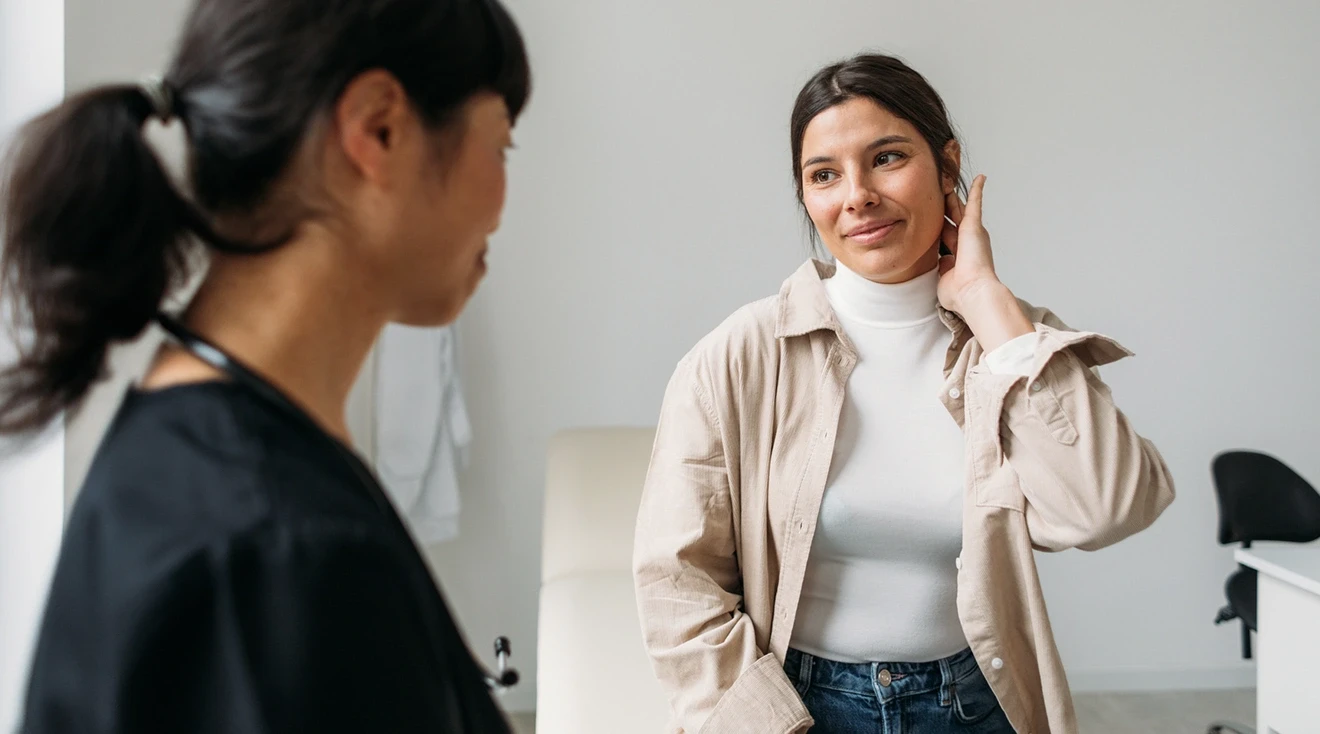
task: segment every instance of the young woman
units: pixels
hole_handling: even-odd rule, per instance
[[[175,338],[125,400],[96,457],[69,521],[33,664],[23,732],[496,732],[508,729],[419,554],[372,475],[346,445],[345,398],[375,337],[387,322],[440,325],[455,319],[484,274],[486,243],[504,206],[504,149],[530,89],[522,37],[496,0],[197,0],[163,80],[97,88],[73,97],[30,124],[21,135],[5,183],[3,289],[29,339],[18,362],[0,374],[0,431],[16,435],[38,430],[78,403],[102,372],[107,348],[160,321]],[[152,119],[180,123],[187,136],[188,183],[176,188],[142,135]],[[181,315],[158,315],[165,296],[188,279],[194,236],[211,252],[201,288]]]
[[[895,58],[867,54],[820,70],[800,92],[791,119],[792,165],[799,200],[835,265],[810,261],[788,279],[778,295],[742,308],[682,359],[667,389],[637,528],[634,572],[645,641],[682,731],[725,733],[1076,732],[1073,708],[1033,562],[1034,549],[1102,548],[1150,525],[1174,497],[1170,477],[1156,448],[1134,431],[1093,369],[1129,354],[1106,336],[1070,330],[1048,311],[1021,303],[997,276],[981,215],[985,178],[978,176],[964,205],[960,196],[960,148],[942,100],[922,77]]]

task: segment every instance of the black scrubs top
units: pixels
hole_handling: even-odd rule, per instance
[[[212,382],[129,394],[100,449],[70,517],[34,658],[21,731],[122,733],[184,732],[506,732],[510,731],[412,540],[376,485],[358,459],[303,415],[283,409],[236,383]]]

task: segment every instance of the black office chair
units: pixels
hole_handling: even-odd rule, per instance
[[[1211,464],[1220,515],[1219,544],[1241,543],[1244,548],[1250,548],[1253,541],[1276,541],[1306,543],[1320,539],[1320,493],[1292,469],[1274,457],[1254,451],[1229,451],[1217,455]],[[1240,620],[1242,632],[1242,654],[1245,659],[1252,658],[1251,633],[1257,629],[1257,571],[1241,564],[1228,578],[1225,589],[1228,604],[1220,609],[1214,621],[1216,625],[1235,619]],[[1227,732],[1250,733],[1250,728],[1226,722],[1216,722],[1207,730],[1208,734]]]

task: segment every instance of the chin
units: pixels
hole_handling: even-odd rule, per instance
[[[395,318],[396,323],[420,327],[436,327],[449,325],[457,320],[478,289],[485,277],[487,268],[482,258],[475,258],[464,273],[455,272],[461,267],[460,263],[450,262],[445,271],[450,275],[437,285],[434,281],[415,284],[424,290],[419,294],[420,298],[406,302],[399,309],[400,315]]]
[[[471,289],[460,294],[451,291],[449,296],[412,304],[406,308],[394,319],[395,323],[415,327],[440,327],[450,325],[457,320],[471,296]]]
[[[860,275],[874,281],[885,282],[912,272],[931,248],[914,249],[905,242],[892,245],[875,247],[853,251],[847,265]]]
[[[855,263],[859,273],[865,275],[879,275],[889,272],[903,269],[904,263],[911,258],[905,257],[904,248],[896,246],[878,246],[853,250],[850,262]]]

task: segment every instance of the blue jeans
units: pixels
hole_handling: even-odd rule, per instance
[[[816,723],[810,731],[815,734],[1011,734],[1013,730],[969,649],[939,661],[920,663],[840,663],[790,649],[787,653],[784,668]]]

